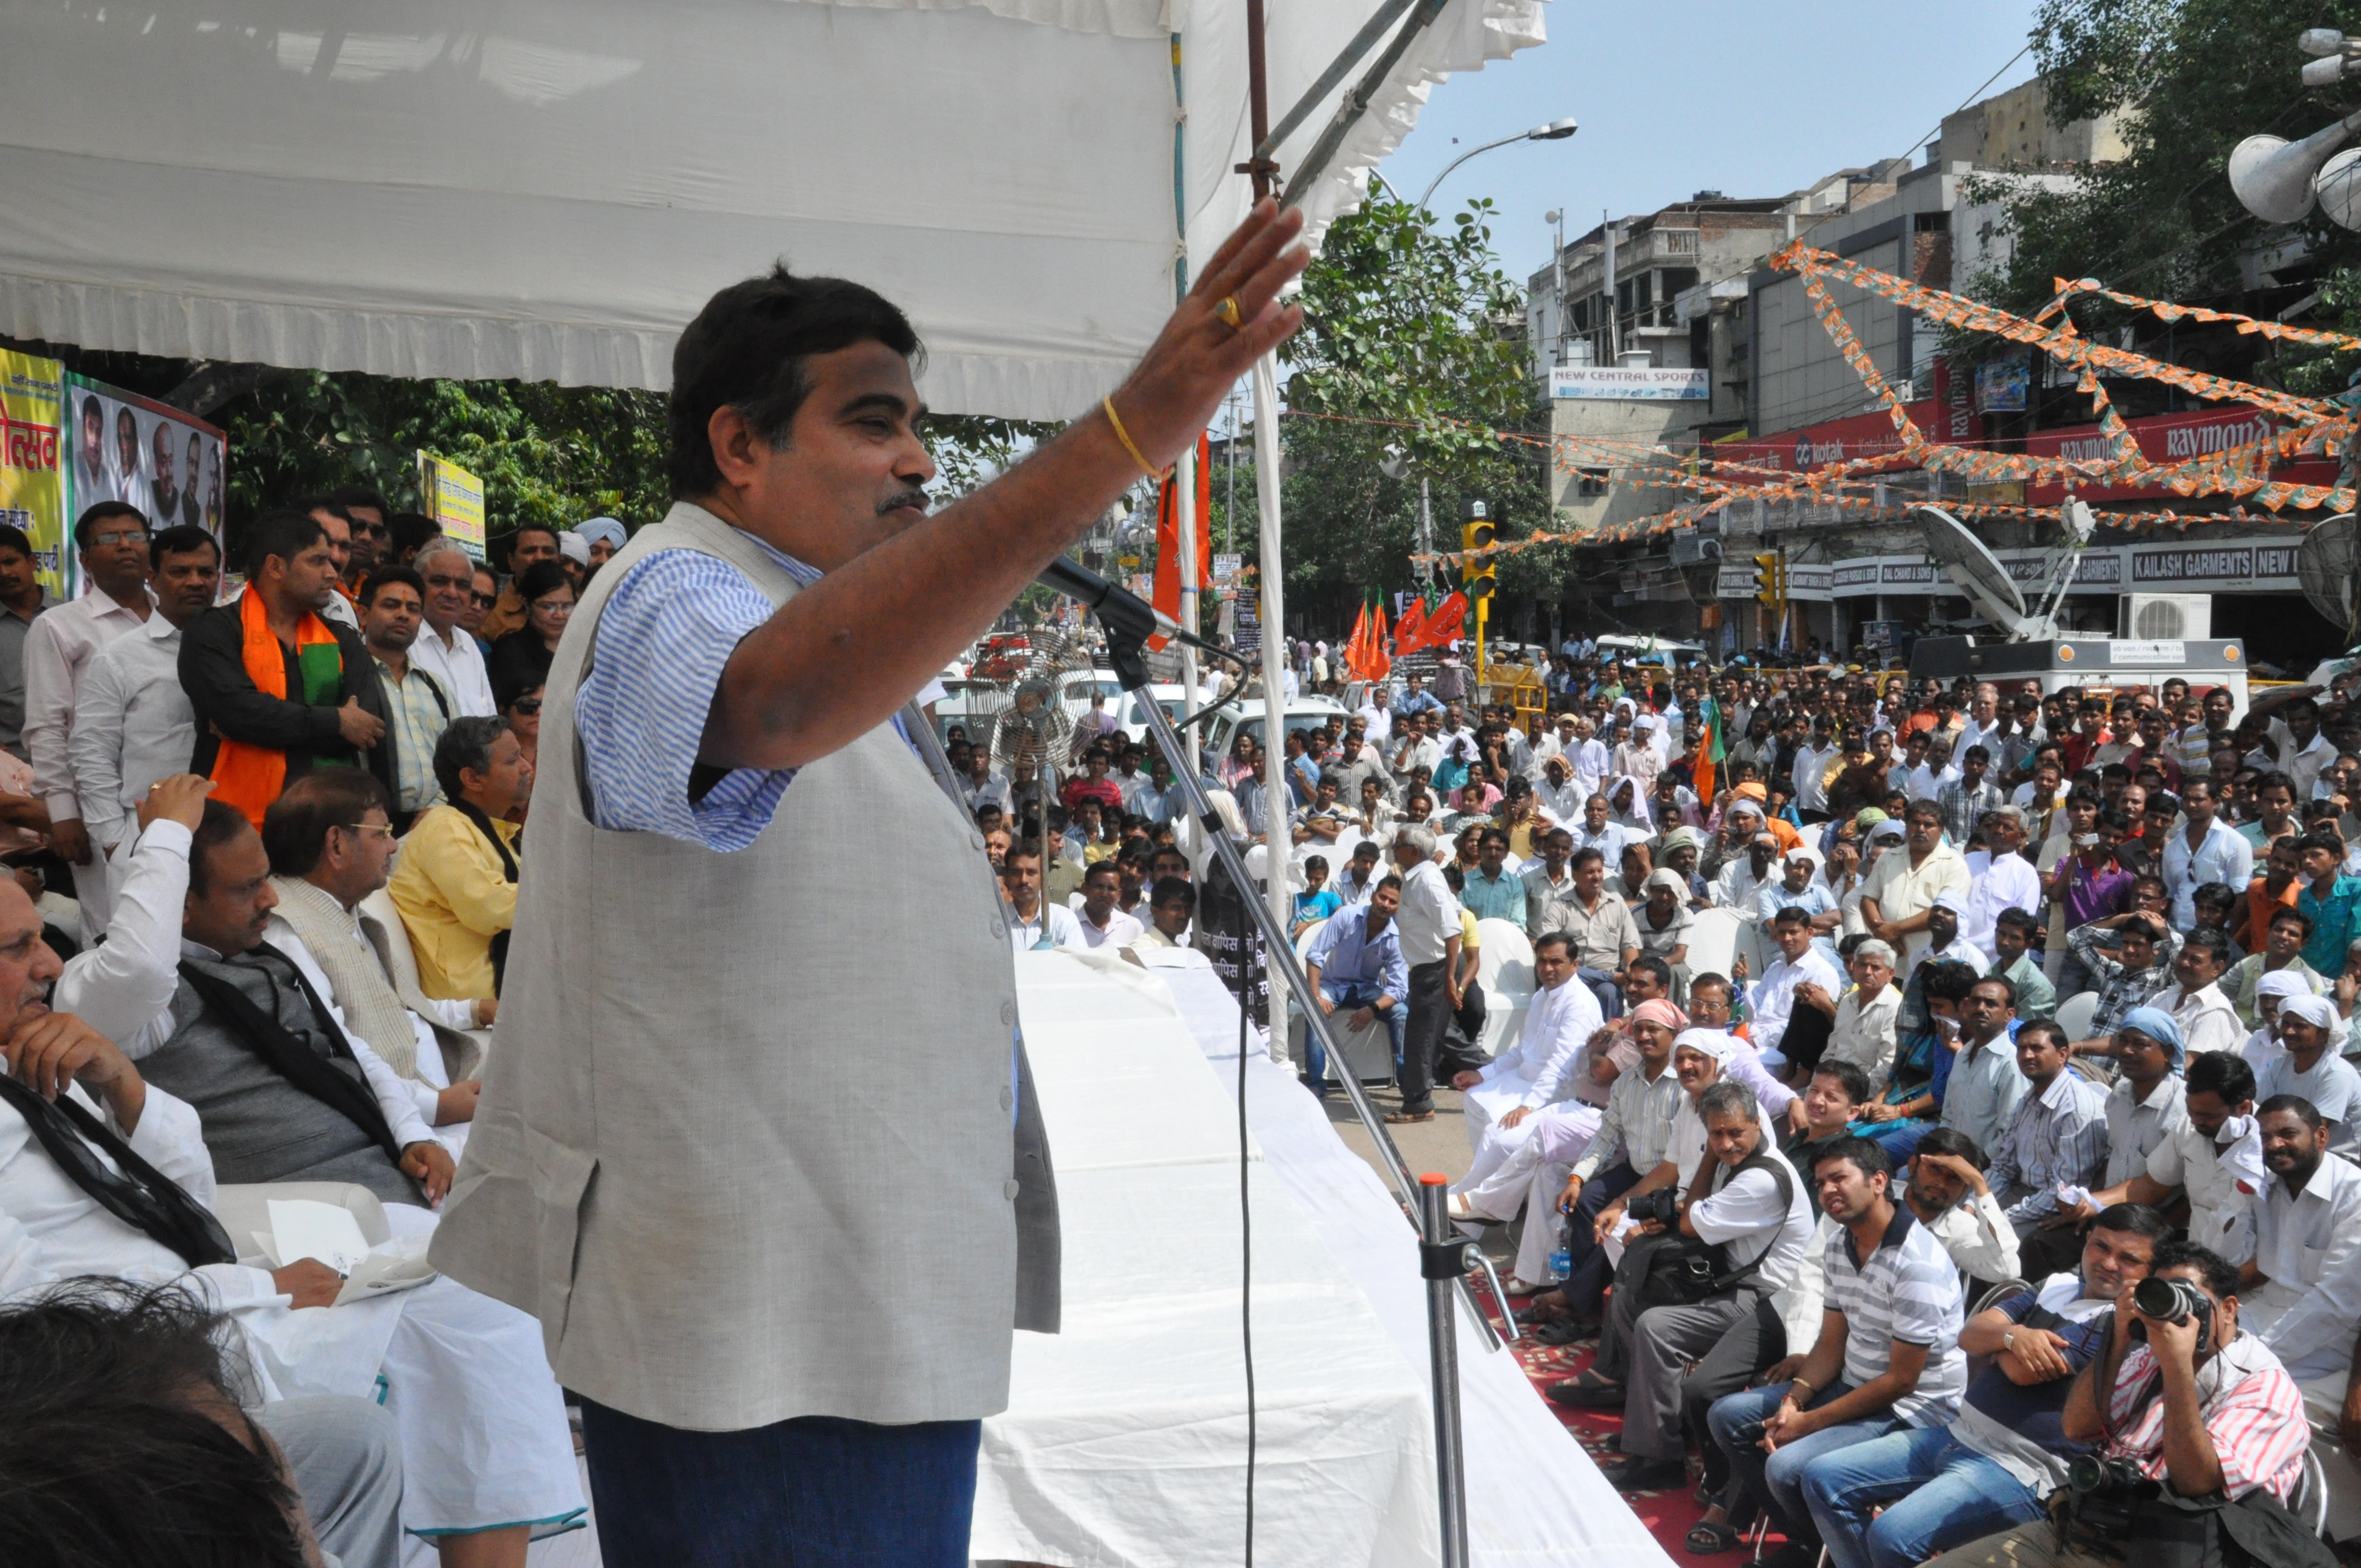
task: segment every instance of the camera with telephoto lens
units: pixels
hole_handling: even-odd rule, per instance
[[[1627,1205],[1627,1215],[1634,1223],[1643,1223],[1653,1221],[1670,1227],[1676,1223],[1678,1213],[1678,1196],[1672,1188],[1664,1188],[1631,1199]]]
[[[2135,1461],[2087,1453],[2071,1459],[2068,1474],[2074,1522],[2094,1534],[2116,1540],[2125,1538],[2140,1504],[2159,1495],[2158,1485],[2145,1475]]]
[[[2150,1277],[2139,1281],[2134,1288],[2133,1303],[2146,1316],[2180,1325],[2193,1317],[2199,1324],[2197,1350],[2201,1354],[2209,1347],[2213,1302],[2194,1284],[2184,1279]],[[2130,1325],[2129,1337],[2137,1343],[2146,1341],[2146,1324],[2136,1321]]]

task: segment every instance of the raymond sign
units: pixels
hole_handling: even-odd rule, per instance
[[[2151,464],[2165,466],[2252,445],[2269,438],[2276,429],[2268,414],[2244,406],[2135,418],[2125,422],[2143,456]],[[2031,433],[2025,440],[2026,456],[2063,457],[2070,461],[2101,461],[2110,456],[2109,443],[2094,424]],[[2284,484],[2337,484],[2339,462],[2327,456],[2310,456],[2279,466],[2269,476]],[[2077,487],[2077,495],[2088,501],[2169,498],[2173,493],[2163,487],[2092,484]],[[2056,506],[2062,500],[2065,488],[2057,485],[2028,484],[2026,499],[2029,506]]]
[[[445,535],[462,545],[477,560],[485,559],[486,544],[483,484],[480,478],[449,462],[422,451],[417,454],[422,508]]]
[[[62,598],[66,593],[61,453],[65,448],[62,374],[59,362],[0,350],[0,521],[23,531],[32,542],[42,584]]]

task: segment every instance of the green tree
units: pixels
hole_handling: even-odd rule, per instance
[[[1303,283],[1304,328],[1286,345],[1284,521],[1288,587],[1339,609],[1366,591],[1410,588],[1421,471],[1431,479],[1436,547],[1456,549],[1465,501],[1482,497],[1510,535],[1551,521],[1545,445],[1529,438],[1547,432],[1523,328],[1523,291],[1500,270],[1491,247],[1489,200],[1470,201],[1444,225],[1374,181],[1369,201],[1330,228]],[[1543,547],[1505,559],[1499,571],[1503,594],[1534,591],[1564,572],[1563,547]],[[1241,554],[1257,565],[1258,521],[1252,466],[1242,451],[1238,468],[1236,536]],[[1216,539],[1224,526],[1226,472],[1213,473]],[[1406,460],[1405,477],[1389,477],[1383,465]]]
[[[2330,95],[2301,88],[2297,33],[2315,25],[2361,29],[2361,4],[2352,0],[2042,0],[2031,37],[2048,90],[2048,115],[2054,125],[2111,113],[2123,115],[2127,156],[2087,171],[2072,190],[2041,192],[1992,178],[1971,182],[1971,197],[2001,200],[2016,241],[2012,258],[1999,271],[1968,281],[1971,292],[2023,313],[2052,297],[2057,278],[2095,277],[2121,291],[2251,312],[2258,302],[2241,276],[2240,257],[2271,234],[2237,202],[2225,175],[2229,153],[2247,136],[2267,132],[2295,140],[2327,124],[2342,112]],[[2183,358],[2313,391],[2344,381],[2340,370],[2314,350],[2275,351],[2265,340],[2182,330]],[[2298,226],[2323,285],[2320,313],[2349,321],[2361,299],[2361,237],[2315,214]],[[2085,299],[2072,308],[2084,327],[2104,330],[2126,320],[2120,308]],[[2144,336],[2162,330],[2149,316],[2137,328]]]

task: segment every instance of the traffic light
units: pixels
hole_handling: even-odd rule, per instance
[[[1758,554],[1753,557],[1757,569],[1758,600],[1765,606],[1777,607],[1784,601],[1786,586],[1783,557],[1778,552]]]
[[[1491,557],[1463,559],[1462,575],[1464,591],[1471,604],[1479,603],[1493,594],[1497,585],[1497,573]],[[1486,516],[1486,504],[1481,500],[1469,502],[1469,521],[1463,525],[1463,551],[1471,552],[1492,545],[1496,537],[1496,525]]]

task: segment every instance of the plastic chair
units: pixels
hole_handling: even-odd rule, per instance
[[[357,908],[363,927],[384,965],[398,994],[412,1006],[424,995],[413,949],[399,909],[385,888],[379,888],[364,899]],[[446,1048],[445,1067],[454,1081],[481,1075],[493,1033],[489,1028],[460,1031],[473,1046],[472,1059],[453,1062]]]
[[[1719,908],[1710,908],[1694,913],[1687,942],[1686,966],[1693,976],[1713,972],[1728,978],[1742,923],[1733,911]]]
[[[1990,1310],[2016,1294],[2033,1288],[2030,1282],[2020,1278],[2014,1278],[1997,1283],[1979,1297],[1967,1315],[1971,1319]]]
[[[1487,918],[1477,923],[1481,942],[1477,980],[1486,1000],[1486,1021],[1478,1045],[1488,1058],[1498,1058],[1501,1050],[1519,1037],[1535,988],[1532,948],[1524,932],[1507,921]]]
[[[2301,1477],[2289,1500],[2289,1512],[2306,1523],[2316,1536],[2325,1537],[2325,1525],[2330,1504],[2330,1490],[2323,1464],[2315,1450],[2306,1448]]]
[[[2100,998],[2095,992],[2083,992],[2068,998],[2059,1005],[2054,1020],[2070,1041],[2087,1038],[2098,1009]]]

